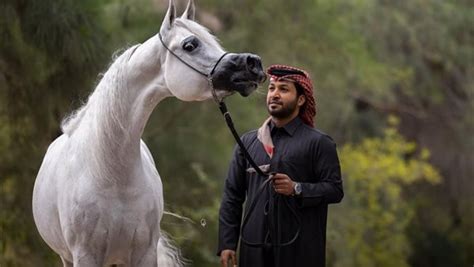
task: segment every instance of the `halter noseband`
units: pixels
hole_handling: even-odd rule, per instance
[[[222,60],[229,52],[224,52],[214,65],[214,66],[209,74],[207,74],[193,66],[180,57],[175,53],[167,46],[163,40],[161,33],[158,33],[160,41],[167,51],[171,52],[170,53],[184,64],[193,70],[207,78],[208,81],[211,88],[213,97],[215,101],[219,104],[223,103],[223,99],[219,99],[217,95],[216,91],[213,85],[212,76],[214,73],[218,65]]]

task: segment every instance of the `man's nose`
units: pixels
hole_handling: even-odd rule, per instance
[[[272,99],[273,98],[280,98],[280,94],[279,90],[276,89],[272,91],[269,91],[269,93]]]

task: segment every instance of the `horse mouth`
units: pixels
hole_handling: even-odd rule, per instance
[[[240,94],[245,97],[249,96],[250,94],[258,88],[259,84],[256,82],[247,82],[247,89],[242,91],[239,91]]]
[[[251,80],[239,79],[234,80],[236,81],[232,81],[228,83],[224,86],[220,86],[216,88],[220,91],[225,91],[230,93],[231,94],[238,93],[242,96],[246,97],[248,96],[257,89],[260,83],[256,81]]]
[[[237,81],[233,81],[232,84],[231,88],[228,88],[232,91],[237,92],[242,96],[246,97],[248,96],[254,91],[258,88],[259,84],[257,81],[241,80],[235,80]]]
[[[246,86],[250,88],[257,88],[259,84],[257,81],[248,80],[242,79],[237,79],[232,83],[238,86]]]

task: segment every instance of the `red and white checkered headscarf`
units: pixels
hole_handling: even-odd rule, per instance
[[[271,65],[266,71],[270,78],[276,81],[284,79],[292,80],[303,88],[303,92],[306,98],[305,104],[300,108],[299,115],[303,122],[309,126],[314,127],[314,118],[316,114],[316,104],[315,99],[313,93],[313,87],[311,79],[309,75],[306,71],[302,70],[295,67],[283,65]]]

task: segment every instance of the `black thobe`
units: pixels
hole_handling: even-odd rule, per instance
[[[258,192],[259,187],[265,178],[255,173],[245,158],[240,148],[236,145],[226,181],[219,216],[219,234],[218,255],[225,249],[236,250],[240,239],[239,267],[277,266],[277,262],[268,264],[268,260],[273,258],[278,261],[280,267],[292,267],[297,266],[320,267],[325,266],[326,225],[328,204],[340,202],[343,197],[343,189],[339,162],[335,144],[329,136],[303,123],[301,119],[297,117],[282,128],[274,127],[273,123],[269,124],[274,145],[274,154],[271,159],[265,152],[262,144],[257,138],[257,131],[252,131],[242,136],[242,141],[257,165],[261,166],[269,164],[269,172],[286,173],[294,181],[302,184],[302,193],[298,196],[285,196],[275,193],[270,185],[262,192]],[[291,244],[278,249],[247,246],[240,238],[241,233],[246,241],[252,243],[272,242],[283,243],[290,241],[299,229],[299,234],[296,240]],[[241,230],[243,204],[246,199],[246,210],[256,196],[258,201],[245,226]],[[298,216],[301,220],[299,227],[296,220]],[[291,212],[297,212],[297,217]]]

